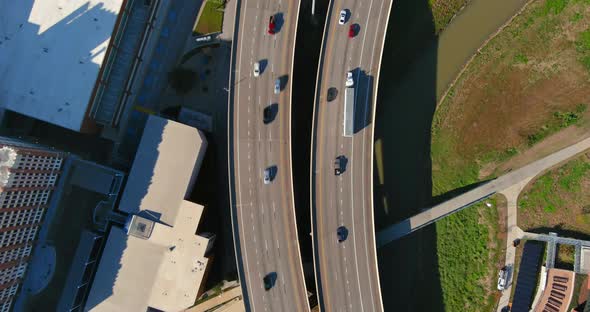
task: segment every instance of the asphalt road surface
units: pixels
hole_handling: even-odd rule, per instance
[[[319,301],[322,311],[383,311],[377,263],[373,214],[372,172],[374,112],[383,44],[392,0],[369,0],[363,1],[335,0],[330,3],[325,28],[315,101],[312,158],[311,196],[312,224],[314,239],[314,260]],[[354,137],[343,137],[344,100],[346,73],[353,71],[355,94]],[[343,174],[335,176],[335,159],[339,156],[344,157],[345,168]],[[338,242],[336,229],[343,225],[349,230],[346,241]],[[339,14],[342,9],[347,9],[347,22],[339,26]],[[349,39],[349,28],[352,23],[354,28],[354,37]]]
[[[294,208],[291,163],[291,149],[290,118],[292,70],[299,2],[294,0],[239,0],[237,4],[238,17],[233,44],[231,85],[229,118],[230,192],[232,200],[232,218],[238,266],[246,307],[252,311],[309,311],[309,307],[298,241]],[[276,34],[268,35],[269,19],[272,14],[276,19]],[[263,122],[263,109],[272,104],[271,121]],[[272,168],[272,182],[264,184],[264,169]],[[253,77],[254,62],[260,62],[261,70],[259,77]],[[268,275],[273,286],[265,291],[263,278]],[[276,79],[280,79],[280,92],[275,94],[274,87]]]

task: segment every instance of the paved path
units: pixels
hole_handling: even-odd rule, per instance
[[[532,163],[519,169],[490,181],[485,184],[463,194],[402,221],[383,230],[377,236],[377,242],[378,246],[382,246],[421,228],[431,224],[442,218],[469,206],[488,197],[534,177],[547,170],[552,168],[590,148],[590,137],[579,142]]]
[[[515,257],[516,249],[513,244],[514,240],[522,237],[523,233],[521,229],[517,225],[517,203],[518,197],[523,188],[527,185],[532,178],[528,178],[503,191],[499,192],[505,196],[507,200],[507,232],[506,245],[505,266],[511,267],[510,274],[508,278],[507,285],[501,296],[498,303],[497,312],[501,312],[503,308],[509,304],[511,291],[513,285]]]
[[[188,309],[184,312],[205,312],[222,305],[237,298],[242,296],[242,292],[241,287],[237,286],[214,297],[202,303]]]

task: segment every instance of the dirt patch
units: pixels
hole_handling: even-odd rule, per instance
[[[581,33],[587,30],[590,24],[590,14],[582,14],[589,11],[590,4],[579,2],[570,2],[560,13],[546,13],[547,1],[535,1],[480,52],[451,89],[447,98],[437,109],[433,125],[433,177],[439,174],[446,175],[447,170],[458,170],[447,166],[471,166],[460,170],[469,170],[473,175],[468,181],[483,179],[523,165],[580,140],[590,135],[590,115],[585,107],[590,106],[590,75],[579,51]],[[574,119],[566,122],[562,117],[571,113]]]

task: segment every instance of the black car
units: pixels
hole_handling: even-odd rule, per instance
[[[263,281],[264,285],[264,289],[267,291],[271,289],[274,285],[277,277],[277,273],[276,272],[272,272],[264,276]]]
[[[348,235],[348,231],[346,227],[344,226],[340,226],[339,228],[338,226],[337,232],[338,242],[342,242],[346,240]]]
[[[336,176],[338,176],[345,172],[347,166],[348,160],[345,155],[341,155],[337,157],[336,156],[334,163],[334,171]]]

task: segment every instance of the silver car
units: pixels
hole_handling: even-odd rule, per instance
[[[260,73],[260,64],[259,62],[255,62],[254,65],[253,71],[254,77],[258,77]]]
[[[280,88],[281,84],[280,79],[276,79],[274,86],[274,94],[276,94],[280,93]]]
[[[263,175],[264,179],[264,184],[270,184],[271,180],[271,175],[270,168],[266,168],[264,171]]]

